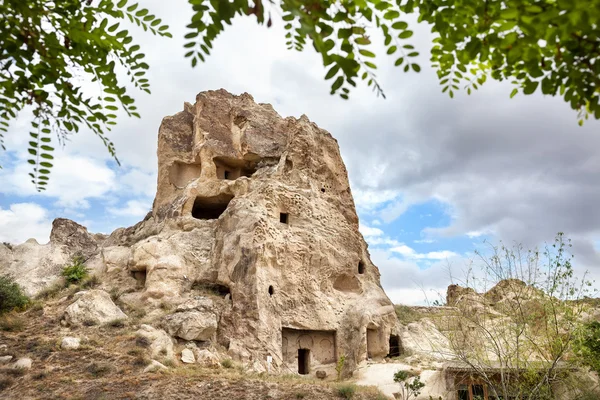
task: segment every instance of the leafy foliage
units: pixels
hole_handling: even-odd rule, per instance
[[[82,257],[74,257],[72,263],[64,267],[62,272],[62,276],[64,277],[67,284],[76,284],[80,282],[86,278],[89,274],[88,268],[84,265],[84,261]]]
[[[377,77],[373,38],[381,35],[386,54],[402,72],[420,72],[421,66],[415,61],[421,52],[412,42],[413,32],[405,17],[417,13],[419,22],[429,24],[435,37],[430,60],[436,69],[443,92],[452,97],[463,87],[469,94],[485,83],[487,79],[510,80],[515,86],[511,96],[521,92],[526,95],[539,91],[546,95],[559,95],[579,113],[581,123],[591,115],[600,120],[600,0],[577,1],[561,0],[282,0],[188,0],[193,12],[185,39],[185,55],[195,67],[210,55],[215,40],[236,17],[255,17],[258,23],[273,26],[272,15],[281,16],[288,49],[303,51],[309,44],[319,53],[326,71],[324,78],[331,81],[331,93],[348,100],[351,90],[361,79],[379,95],[386,97]],[[146,9],[125,0],[5,0],[0,5],[0,13],[3,17],[0,34],[0,147],[4,148],[2,136],[19,111],[30,105],[33,111],[28,149],[32,166],[31,179],[39,190],[44,190],[53,164],[53,132],[60,145],[72,134],[86,127],[99,137],[117,162],[115,147],[105,134],[114,126],[119,105],[127,115],[139,117],[133,99],[117,78],[116,67],[121,66],[137,88],[150,93],[149,82],[144,76],[149,67],[139,47],[121,23],[125,20],[159,36],[171,37],[168,27]],[[99,96],[91,96],[83,92],[83,80],[97,83],[103,93]]]
[[[393,377],[394,382],[399,383],[401,391],[400,394],[402,400],[407,400],[413,397],[418,397],[425,386],[425,384],[421,381],[419,376],[409,371],[401,370],[397,370]],[[414,376],[412,380],[410,378]]]
[[[539,89],[543,94],[555,96],[559,94],[586,119],[590,113],[600,120],[600,23],[600,0],[581,1],[559,0],[510,0],[490,1],[468,0],[312,0],[308,1],[292,0],[253,0],[212,1],[190,0],[195,13],[188,27],[191,31],[184,37],[190,41],[185,45],[193,66],[210,54],[214,40],[237,15],[255,15],[259,24],[272,25],[272,15],[282,14],[288,48],[303,51],[308,41],[320,55],[327,72],[324,79],[332,79],[331,91],[346,99],[359,77],[385,98],[384,93],[376,78],[375,54],[372,48],[371,35],[376,29],[382,34],[387,55],[393,56],[395,66],[401,67],[404,72],[419,72],[421,68],[414,60],[420,53],[410,41],[413,33],[405,19],[406,14],[418,13],[420,21],[430,24],[435,37],[431,55],[432,66],[436,68],[442,89],[452,98],[461,85],[469,94],[485,83],[488,77],[497,80],[510,79],[516,86],[511,95],[521,92],[528,95]]]
[[[33,115],[28,148],[30,157],[28,161],[32,166],[31,179],[39,190],[45,190],[53,163],[54,139],[63,144],[70,134],[86,127],[99,137],[117,162],[115,147],[105,134],[115,125],[116,113],[120,107],[127,115],[139,117],[133,99],[117,78],[117,65],[123,67],[134,86],[150,94],[149,82],[144,76],[149,67],[143,60],[144,56],[128,31],[120,23],[125,19],[145,30],[161,36],[171,36],[164,24],[147,10],[125,0],[115,2],[108,0],[62,0],[58,2],[51,0],[4,0],[0,5],[2,20],[0,35],[0,145],[4,150],[3,137],[11,121],[26,107],[31,106]],[[102,91],[102,95],[92,96],[84,93],[84,83],[94,82]]]
[[[30,299],[24,294],[22,288],[15,282],[14,278],[8,275],[0,275],[0,315],[15,309],[23,309],[30,303]]]
[[[584,364],[588,365],[591,369],[597,373],[600,373],[600,322],[596,321],[592,321],[583,325],[580,331],[574,346],[576,354],[581,358]]]

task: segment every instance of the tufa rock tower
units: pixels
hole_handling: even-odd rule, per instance
[[[269,104],[256,104],[249,94],[235,96],[223,90],[198,93],[195,104],[185,103],[183,111],[163,119],[158,136],[158,187],[152,210],[143,221],[132,227],[118,229],[109,236],[91,235],[84,228],[66,220],[56,223],[52,236],[58,239],[46,245],[27,243],[22,246],[34,247],[48,277],[61,271],[55,260],[64,261],[67,253],[86,253],[88,266],[98,273],[104,289],[116,286],[122,289],[121,302],[148,310],[145,322],[160,328],[183,343],[187,341],[222,352],[258,370],[287,373],[334,375],[336,362],[345,355],[344,374],[349,375],[366,359],[398,355],[400,351],[400,328],[391,302],[382,289],[378,269],[370,260],[367,245],[358,229],[358,220],[345,168],[335,139],[305,116],[281,118]],[[20,246],[11,249],[0,249],[0,257],[10,261]],[[25,285],[32,294],[51,281],[46,278],[35,286]],[[158,306],[167,302],[176,312],[166,313]],[[76,235],[60,234],[72,230]]]

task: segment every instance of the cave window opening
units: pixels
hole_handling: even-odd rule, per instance
[[[398,357],[400,356],[401,352],[400,340],[398,335],[390,335],[389,340],[389,352],[388,356],[389,358]]]
[[[274,293],[274,289],[272,285],[270,285],[268,289],[268,292],[271,297]]]
[[[201,293],[201,294],[217,296],[225,298],[228,294],[230,297],[231,293],[230,289],[228,286],[216,283],[205,281],[194,281],[191,287],[191,290],[197,291]]]
[[[358,264],[358,273],[360,274],[364,274],[365,270],[365,266],[363,262],[361,260]]]
[[[226,209],[233,196],[225,195],[218,195],[220,196],[208,197],[197,197],[192,208],[192,218],[207,220],[216,219],[220,217]]]
[[[321,192],[324,193],[326,192],[326,189],[325,188],[321,188]]]
[[[289,218],[289,214],[287,213],[280,213],[280,222],[286,224],[288,224]]]
[[[225,180],[229,180],[231,175],[230,172],[230,171],[225,170],[224,173],[224,178]]]
[[[143,271],[132,271],[131,274],[138,284],[138,286],[145,286],[145,285],[147,274],[146,270],[141,270]]]

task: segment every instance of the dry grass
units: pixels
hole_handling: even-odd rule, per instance
[[[25,328],[25,318],[15,312],[11,312],[0,316],[0,331],[11,332],[22,332]]]

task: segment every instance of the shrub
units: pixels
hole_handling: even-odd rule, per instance
[[[20,316],[14,313],[11,313],[0,316],[0,331],[17,332],[23,331],[25,327],[25,320]]]
[[[133,361],[134,366],[140,367],[144,367],[148,365],[152,362],[149,358],[143,355],[139,355],[135,357]]]
[[[345,355],[342,355],[338,360],[335,367],[337,375],[337,380],[340,381],[342,377],[342,374],[345,362]]]
[[[150,339],[145,336],[143,336],[139,335],[141,336],[136,336],[136,344],[137,346],[145,348],[150,347],[150,346],[152,343]]]
[[[111,372],[113,369],[112,365],[106,362],[94,362],[90,364],[89,364],[86,369],[89,373],[95,377],[98,377],[103,376]]]
[[[126,324],[124,319],[115,319],[111,321],[107,322],[109,323],[104,324],[109,327],[117,328],[121,328],[125,327]]]
[[[0,378],[0,392],[9,387],[14,383],[13,379],[12,379],[9,377],[5,378]]]
[[[2,314],[15,309],[24,309],[29,303],[29,298],[24,294],[22,289],[14,280],[14,278],[8,275],[0,275],[0,314]]]
[[[339,397],[346,399],[351,399],[353,398],[356,391],[356,386],[352,384],[348,384],[346,385],[342,385],[338,387],[337,392]]]
[[[233,366],[233,361],[230,359],[225,359],[221,361],[221,365],[225,368],[232,368]]]
[[[84,259],[81,257],[74,257],[71,264],[64,267],[62,274],[68,284],[76,284],[80,282],[84,279],[88,277],[89,273],[88,269],[84,264]]]
[[[81,286],[82,288],[86,289],[90,289],[95,287],[99,285],[100,281],[97,275],[91,275],[82,281]]]
[[[43,289],[37,294],[36,299],[44,300],[56,297],[65,287],[65,282],[61,279],[53,283],[49,286]]]

